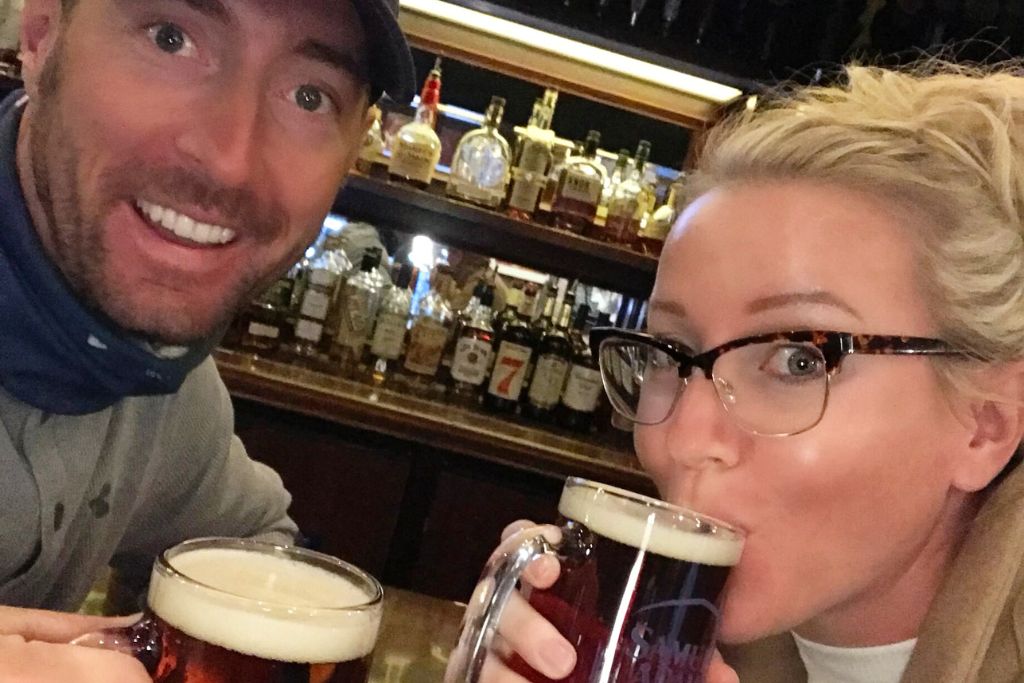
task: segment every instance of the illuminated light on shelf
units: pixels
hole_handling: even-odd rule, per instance
[[[522,45],[600,68],[626,77],[645,81],[649,83],[718,104],[729,102],[744,94],[739,89],[584,43],[548,32],[440,0],[399,0],[402,8]]]

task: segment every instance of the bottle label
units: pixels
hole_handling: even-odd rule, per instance
[[[561,197],[583,203],[596,205],[599,203],[603,188],[602,182],[600,177],[578,172],[566,170],[561,190]]]
[[[341,307],[339,325],[335,339],[335,344],[352,348],[358,350],[364,346],[370,335],[373,318],[376,312],[375,297],[372,291],[360,288],[347,288],[343,303]]]
[[[532,348],[505,341],[500,344],[487,392],[497,397],[514,401],[519,399],[526,374],[526,370],[532,355]]]
[[[505,197],[506,187],[505,183],[491,187],[486,187],[473,184],[472,180],[464,179],[454,179],[450,185],[450,192],[459,197],[488,204],[497,204]]]
[[[429,184],[433,177],[436,165],[440,158],[440,146],[429,143],[420,143],[400,138],[397,143],[390,162],[389,170],[391,174]]]
[[[315,290],[309,289],[305,292],[300,311],[301,314],[306,317],[321,321],[325,319],[329,306],[329,299],[327,295]]]
[[[591,413],[596,410],[603,387],[600,371],[580,365],[573,365],[569,375],[568,381],[561,402],[570,409],[584,413]]]
[[[490,342],[470,337],[462,337],[458,342],[452,364],[451,375],[455,380],[477,386],[482,385],[490,365],[493,351]]]
[[[248,327],[248,334],[253,336],[273,339],[277,339],[280,335],[280,331],[277,327],[257,322],[251,322]]]
[[[295,329],[295,336],[315,344],[319,342],[322,336],[323,327],[320,323],[304,319],[300,319],[297,323]]]
[[[405,336],[407,319],[404,315],[388,314],[382,314],[378,318],[372,341],[371,352],[375,357],[391,360],[397,360],[400,356]]]
[[[551,159],[551,154],[549,146],[543,142],[527,137],[523,139],[523,145],[518,164],[517,171],[537,174],[546,175]]]
[[[557,405],[561,396],[570,367],[570,363],[563,357],[551,354],[545,354],[538,360],[529,391],[528,397],[531,404],[543,409],[550,409]]]
[[[513,184],[508,201],[509,206],[532,214],[536,209],[540,194],[546,183],[546,178],[542,175],[538,176],[528,172],[517,177]]]
[[[437,372],[447,340],[447,329],[442,325],[426,319],[417,323],[410,332],[409,343],[404,363],[404,367],[411,372],[422,375],[432,376]]]

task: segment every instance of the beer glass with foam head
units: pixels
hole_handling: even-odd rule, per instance
[[[720,614],[722,591],[732,567],[738,562],[745,538],[740,531],[720,521],[638,494],[574,477],[567,481],[559,503],[561,542],[553,547],[543,536],[532,539],[491,561],[467,609],[462,634],[450,661],[446,683],[476,683],[488,656],[500,657],[493,640],[503,611],[526,567],[541,554],[555,555],[562,566],[558,581],[547,590],[526,589],[529,603],[561,632],[577,651],[577,663],[567,683],[698,683],[703,681],[714,650]],[[514,655],[505,662],[515,672],[534,683],[549,681]]]
[[[237,683],[364,683],[368,676],[370,655],[375,644],[382,612],[383,588],[372,576],[338,559],[313,551],[239,539],[213,538],[188,541],[163,552],[154,565],[143,619],[132,627],[90,634],[76,640],[74,644],[120,650],[141,659],[157,683]]]

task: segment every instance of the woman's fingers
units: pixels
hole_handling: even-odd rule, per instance
[[[725,663],[719,651],[716,648],[708,672],[707,683],[739,683],[739,678],[736,672]]]
[[[533,608],[522,595],[514,593],[502,613],[499,629],[503,642],[532,668],[552,679],[561,679],[570,674],[576,664],[576,653],[568,641],[559,633],[557,629]]]

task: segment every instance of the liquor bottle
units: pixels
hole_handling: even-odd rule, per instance
[[[409,339],[402,369],[406,384],[414,394],[424,396],[429,394],[432,380],[437,375],[453,323],[454,315],[447,296],[452,280],[452,271],[450,267],[440,264],[435,267],[431,277],[431,289],[420,302],[418,310],[409,332]]]
[[[496,338],[500,339],[506,326],[517,318],[519,314],[519,309],[524,295],[523,291],[515,287],[511,287],[505,293],[506,303],[505,308],[495,317],[493,326]]]
[[[536,345],[529,323],[532,312],[533,302],[523,297],[517,316],[506,325],[501,336],[496,338],[495,346],[496,352],[493,369],[484,398],[484,407],[494,412],[513,413],[517,408]]]
[[[555,137],[554,131],[550,129],[549,124],[551,114],[543,99],[537,98],[526,130],[519,140],[512,176],[512,184],[508,199],[507,215],[520,220],[531,220],[537,210],[541,195],[547,183],[547,179],[554,159],[552,148]]]
[[[572,313],[572,301],[567,301],[563,306],[556,325],[546,334],[540,344],[535,369],[524,408],[527,415],[540,421],[553,421],[555,410],[559,404],[573,358],[573,345],[570,339],[568,330]]]
[[[623,244],[632,244],[636,242],[640,231],[645,225],[652,200],[653,192],[645,180],[644,175],[650,152],[650,143],[642,139],[638,146],[634,166],[628,173],[624,173],[623,178],[613,191],[604,228],[598,234],[599,239],[609,242]]]
[[[554,314],[554,305],[555,307],[558,292],[557,285],[557,280],[552,280],[549,284],[544,299],[544,307],[542,313],[534,322],[531,328],[536,344],[539,344],[552,325]]]
[[[302,297],[294,330],[294,341],[289,347],[287,354],[291,363],[308,369],[321,370],[326,368],[328,359],[321,349],[325,322],[328,316],[331,302],[334,298],[339,274],[328,266],[322,258],[312,263],[308,272],[308,282]]]
[[[416,281],[418,270],[410,264],[404,262],[398,269],[394,285],[386,290],[379,307],[370,346],[371,364],[370,379],[374,385],[382,385],[388,380],[402,354],[412,303],[412,292],[409,286]]]
[[[559,145],[552,147],[552,159],[551,170],[546,181],[538,206],[538,212],[550,215],[552,203],[554,200],[561,172],[569,158],[582,153],[583,149],[583,142],[576,142],[572,148]]]
[[[449,401],[455,404],[470,407],[479,405],[481,389],[487,380],[494,354],[493,347],[494,337],[492,324],[494,291],[491,286],[485,285],[472,310],[470,319],[464,325],[457,340],[451,367],[451,384],[449,388]]]
[[[677,180],[673,182],[669,189],[669,193],[665,203],[654,211],[644,227],[639,232],[633,248],[647,254],[660,255],[664,242],[676,220],[688,203],[687,178],[686,174],[681,172]]]
[[[283,276],[249,305],[239,321],[240,335],[238,346],[240,350],[258,357],[272,358],[284,343],[288,342],[288,318],[290,311],[293,282],[288,276]]]
[[[351,377],[355,376],[373,327],[386,284],[385,280],[378,271],[382,256],[380,249],[373,247],[364,252],[359,272],[351,276],[344,284],[339,299],[338,326],[333,343],[332,354],[338,372],[343,376]]]
[[[324,322],[324,329],[320,344],[321,351],[326,354],[330,354],[339,323],[340,307],[340,298],[346,280],[352,273],[354,267],[343,247],[343,239],[340,231],[325,235],[320,251],[313,261],[337,274],[337,279],[329,305],[327,317]]]
[[[375,105],[370,107],[370,112],[373,120],[364,137],[356,163],[356,169],[363,173],[369,174],[375,164],[379,163],[382,156],[384,145],[382,125],[382,113],[380,108]]]
[[[628,171],[631,161],[630,152],[626,149],[620,149],[612,173],[607,177],[605,185],[602,191],[601,205],[607,208],[610,202],[613,193],[620,183],[621,183],[629,176]]]
[[[464,307],[456,313],[449,341],[442,355],[441,366],[436,379],[437,389],[445,391],[452,385],[451,370],[458,342],[465,326],[470,320],[483,297],[489,284],[484,280],[480,280],[474,287],[471,297]]]
[[[505,105],[504,98],[494,96],[486,110],[484,122],[480,128],[466,133],[459,142],[452,159],[447,191],[450,196],[491,208],[499,206],[505,198],[510,173],[511,155],[509,144],[499,131]]]
[[[581,234],[590,229],[596,216],[607,173],[602,163],[598,160],[597,152],[600,141],[600,133],[591,130],[587,136],[582,155],[569,158],[561,172],[552,205],[555,227],[575,233]]]
[[[401,127],[395,137],[389,167],[389,174],[393,180],[407,182],[425,189],[431,184],[441,153],[441,142],[435,130],[437,119],[437,109],[440,102],[441,79],[440,58],[433,69],[429,74],[424,84],[420,97],[420,101],[413,120]]]
[[[573,348],[571,364],[566,383],[557,412],[558,423],[565,428],[584,433],[589,432],[594,422],[594,417],[603,395],[603,387],[596,357],[592,354],[583,332],[589,315],[589,307],[585,304],[580,306],[575,316],[570,336]]]

